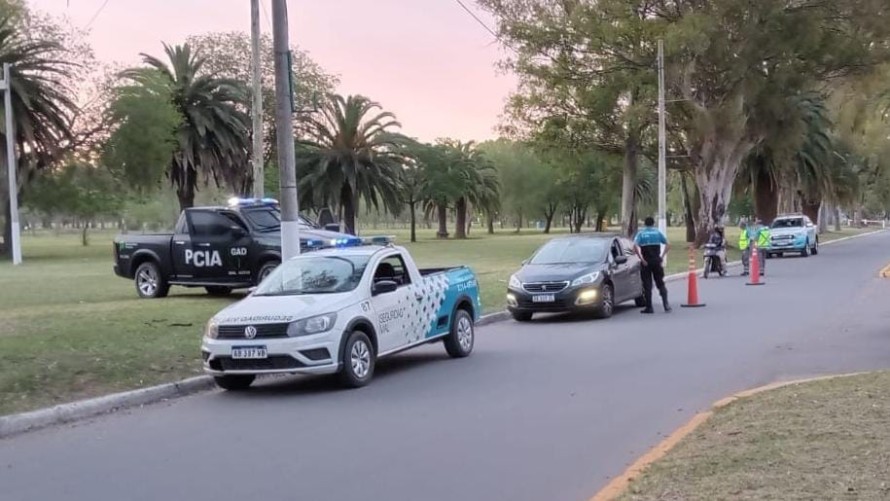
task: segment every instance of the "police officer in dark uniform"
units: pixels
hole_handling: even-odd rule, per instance
[[[655,223],[653,217],[647,217],[644,222],[646,226],[637,232],[635,239],[635,252],[641,260],[641,275],[644,289],[645,307],[640,313],[649,314],[654,313],[652,302],[652,292],[653,280],[660,293],[665,311],[669,313],[672,309],[668,301],[667,289],[664,283],[664,276],[663,259],[667,254],[670,246],[664,234],[654,227]],[[665,245],[662,253],[661,245]]]

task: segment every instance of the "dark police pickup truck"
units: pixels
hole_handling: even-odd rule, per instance
[[[261,282],[281,261],[280,214],[277,202],[272,199],[233,199],[228,207],[202,207],[186,209],[180,216],[172,234],[120,235],[114,241],[115,275],[135,281],[137,292],[142,298],[156,298],[166,296],[171,285],[190,287],[203,287],[212,295],[225,295],[237,288],[248,288]],[[346,244],[357,237],[322,229],[300,216],[300,234],[301,246],[305,251],[317,242]]]

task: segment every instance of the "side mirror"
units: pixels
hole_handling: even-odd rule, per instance
[[[395,281],[383,280],[375,283],[372,287],[372,296],[375,296],[388,293],[394,292],[398,289],[398,285]]]
[[[231,232],[233,237],[237,238],[241,238],[247,235],[244,229],[240,226],[231,226]]]
[[[624,264],[628,262],[628,257],[624,255],[619,255],[614,258],[615,263],[618,264]]]

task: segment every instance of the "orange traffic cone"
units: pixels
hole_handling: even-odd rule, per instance
[[[759,257],[756,244],[751,245],[752,250],[750,258],[750,280],[745,284],[748,285],[755,286],[764,285],[765,283],[760,280],[760,270]]]
[[[681,305],[681,307],[687,308],[694,307],[703,307],[707,305],[699,302],[698,293],[696,267],[695,252],[694,247],[690,244],[689,251],[689,261],[688,284],[688,290],[687,303]]]

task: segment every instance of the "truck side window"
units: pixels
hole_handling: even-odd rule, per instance
[[[386,280],[393,281],[402,286],[411,284],[411,280],[401,255],[396,254],[383,259],[378,265],[373,278],[375,283]]]
[[[230,219],[218,213],[206,211],[193,211],[191,214],[192,235],[196,237],[215,237],[226,236],[231,233],[231,228],[234,224]]]
[[[186,215],[184,211],[180,216],[175,227],[174,232],[175,234],[182,235],[188,234],[188,227]]]

